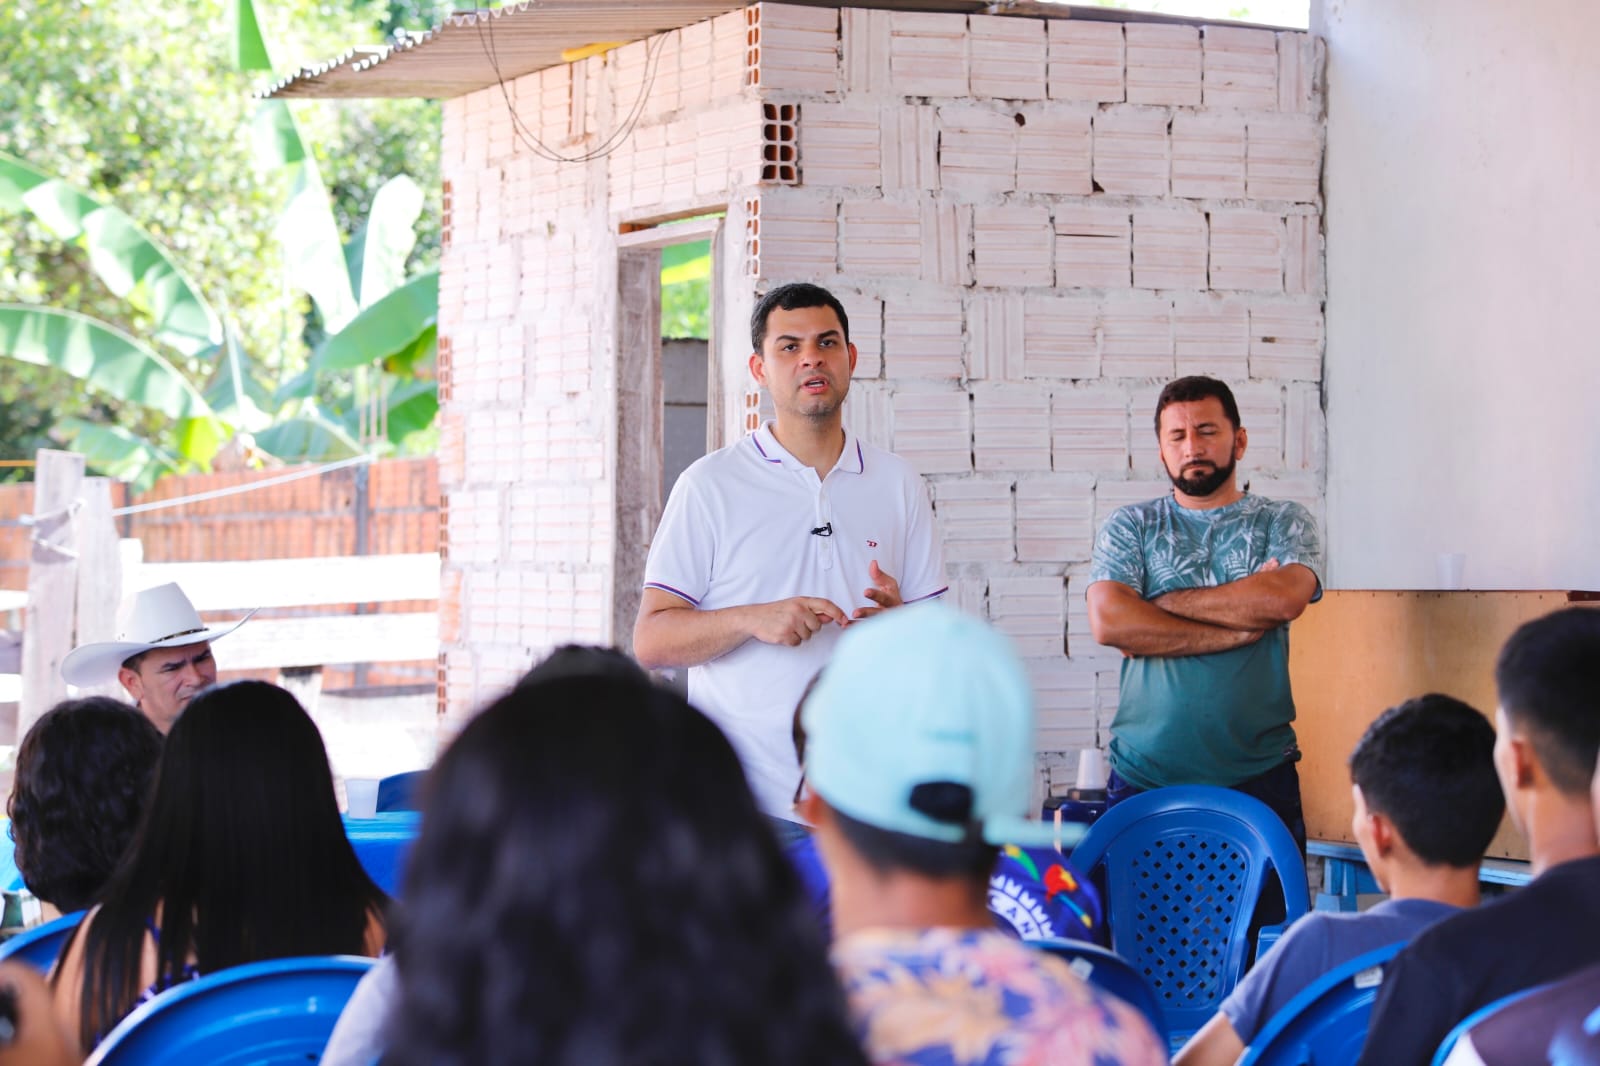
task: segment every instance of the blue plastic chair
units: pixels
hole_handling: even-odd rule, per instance
[[[1500,1010],[1546,987],[1543,983],[1504,996],[1478,1009],[1457,1024],[1447,1035],[1437,1050],[1432,1060],[1433,1066],[1443,1066],[1458,1042],[1468,1031]],[[1530,1054],[1539,1056],[1538,1061],[1544,1061],[1542,1049],[1530,1049]]]
[[[1351,1066],[1359,1057],[1368,1029],[1375,1000],[1382,980],[1382,968],[1405,945],[1402,941],[1365,953],[1333,969],[1303,989],[1265,1024],[1240,1059],[1240,1066]]]
[[[1086,941],[1058,938],[1026,941],[1029,945],[1065,959],[1078,976],[1096,988],[1127,1003],[1145,1017],[1163,1043],[1170,1039],[1161,1003],[1145,978],[1125,959],[1110,950]]]
[[[1250,921],[1268,874],[1275,872],[1284,889],[1286,926],[1309,911],[1309,897],[1304,860],[1291,834],[1274,812],[1260,801],[1231,789],[1208,786],[1181,786],[1144,792],[1114,806],[1094,823],[1071,855],[1074,865],[1087,876],[1104,866],[1111,946],[1143,975],[1160,999],[1175,1047],[1207,1022],[1246,970]],[[1282,926],[1261,930],[1268,939],[1281,934]]]
[[[277,959],[217,971],[168,990],[135,1009],[117,1025],[87,1060],[86,1066],[302,1066],[318,1061],[342,1009],[374,960],[350,955]]]
[[[375,808],[377,812],[410,811],[419,810],[417,794],[425,771],[413,771],[391,775],[380,780]]]
[[[0,945],[0,961],[13,960],[26,963],[42,973],[49,971],[56,961],[64,945],[83,918],[85,911],[80,910],[62,916],[12,937]]]

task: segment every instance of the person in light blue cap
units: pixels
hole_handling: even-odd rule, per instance
[[[1056,828],[1029,818],[1035,722],[1031,685],[1010,640],[977,619],[935,603],[885,614],[849,627],[803,708],[808,794],[801,801],[832,883],[835,938],[833,958],[864,1045],[874,1062],[1034,1063],[1139,1066],[1166,1062],[1166,1051],[1147,1022],[1131,1007],[1084,984],[1067,964],[996,929],[987,904],[989,879],[1002,844],[1050,846]]]

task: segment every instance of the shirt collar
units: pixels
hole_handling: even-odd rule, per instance
[[[773,422],[768,419],[751,435],[750,439],[761,459],[773,466],[780,466],[790,469],[803,469],[807,466],[791,454],[778,441],[772,430]],[[839,459],[833,469],[856,474],[864,473],[864,452],[860,441],[844,426],[844,447]]]

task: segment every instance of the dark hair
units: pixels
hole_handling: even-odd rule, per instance
[[[241,681],[201,692],[177,719],[166,740],[151,797],[131,847],[103,892],[103,902],[85,934],[80,1040],[87,1049],[136,1004],[140,994],[141,958],[147,932],[156,932],[157,984],[162,987],[182,981],[191,955],[200,974],[259,960],[299,955],[366,954],[369,923],[389,902],[360,866],[340,820],[329,764],[318,728],[289,692],[262,681]]]
[[[1494,729],[1483,715],[1462,701],[1444,695],[1429,694],[1388,709],[1368,727],[1348,759],[1352,780],[1360,788],[1368,810],[1385,815],[1395,826],[1407,845],[1426,864],[1476,868],[1503,818],[1505,803],[1493,763]]]
[[[848,317],[842,304],[832,293],[818,285],[807,283],[789,283],[769,291],[757,303],[751,318],[752,350],[760,351],[763,345],[769,317],[773,309],[792,310],[816,307],[828,307],[836,314],[846,343],[850,342]]]
[[[1241,419],[1236,400],[1229,386],[1222,381],[1206,376],[1197,375],[1178,378],[1168,383],[1159,395],[1154,417],[1155,431],[1159,436],[1161,415],[1166,407],[1175,403],[1185,403],[1214,398],[1220,402],[1227,417],[1235,430],[1241,426]]]
[[[133,655],[126,659],[120,664],[122,668],[128,669],[137,673],[141,662],[148,656],[150,649],[146,649]]]
[[[18,869],[29,892],[65,913],[85,909],[106,882],[133,837],[161,751],[162,735],[142,713],[122,702],[102,696],[60,702],[40,716],[27,733],[17,751],[14,787],[6,806]]]
[[[651,683],[649,676],[637,662],[619,649],[604,646],[569,643],[554,648],[518,682],[519,686],[539,683],[562,678],[584,676],[610,677],[645,684]]]
[[[990,878],[1000,849],[979,839],[959,842],[940,841],[869,825],[830,807],[832,816],[852,848],[878,873],[885,874],[903,870],[933,878],[963,878],[982,882]]]
[[[401,996],[391,1015],[384,1064],[538,1063],[542,1066],[624,1066],[636,1063],[863,1064],[820,934],[796,878],[753,801],[731,745],[708,719],[666,689],[592,675],[518,687],[470,721],[439,761],[405,883],[408,921],[396,953]]]
[[[1509,719],[1526,733],[1543,768],[1558,791],[1570,795],[1587,795],[1600,747],[1600,635],[1600,609],[1569,608],[1526,623],[1516,630],[1501,650],[1494,672],[1500,705]]]

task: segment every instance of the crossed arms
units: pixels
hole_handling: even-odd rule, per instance
[[[1271,559],[1252,575],[1220,586],[1176,590],[1147,601],[1128,585],[1107,579],[1089,585],[1087,599],[1091,629],[1096,642],[1117,648],[1129,656],[1187,656],[1223,651],[1253,643],[1266,632],[1299,617],[1317,591],[1317,578],[1310,568],[1296,562],[1284,566]]]

